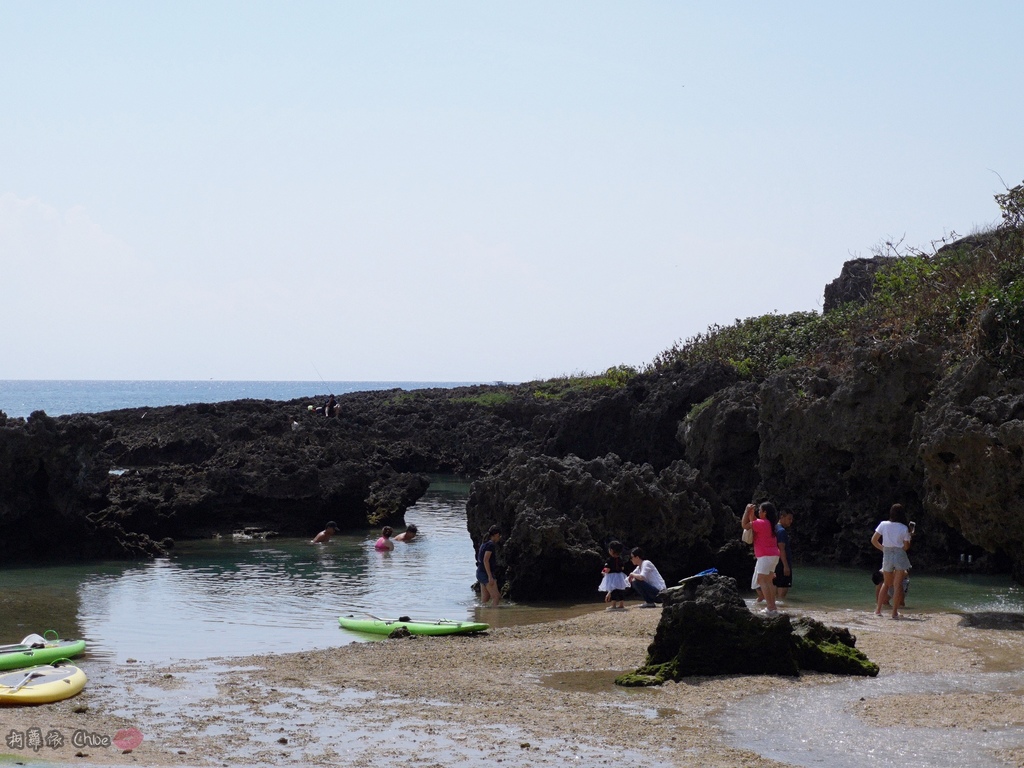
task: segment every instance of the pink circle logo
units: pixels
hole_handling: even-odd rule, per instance
[[[142,733],[134,727],[118,730],[113,739],[113,745],[120,750],[128,751],[133,750],[142,744],[144,738]]]

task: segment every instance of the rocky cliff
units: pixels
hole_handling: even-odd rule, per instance
[[[508,595],[530,599],[593,594],[608,539],[643,547],[670,581],[711,566],[738,578],[749,569],[749,549],[739,543],[738,515],[747,501],[769,499],[797,514],[793,530],[799,561],[844,566],[875,566],[870,534],[893,502],[902,502],[919,523],[911,560],[921,570],[956,569],[970,556],[972,569],[1011,570],[1024,579],[1024,363],[1024,258],[1005,242],[974,238],[966,247],[925,258],[854,264],[832,293],[837,305],[828,313],[754,319],[713,333],[638,372],[615,368],[604,375],[507,386],[357,393],[342,397],[336,419],[310,413],[307,401],[254,401],[132,410],[54,418],[37,411],[28,420],[0,418],[0,533],[13,556],[26,558],[155,554],[172,539],[205,536],[251,525],[306,536],[331,518],[350,528],[399,521],[428,485],[424,473],[449,472],[476,475],[467,512],[475,545],[493,522],[506,531],[497,562]]]
[[[8,559],[159,555],[173,539],[199,538],[251,527],[292,535],[312,535],[330,518],[347,528],[401,522],[405,510],[421,496],[429,483],[423,472],[475,472],[498,461],[511,447],[536,441],[514,413],[507,418],[474,402],[475,390],[357,393],[342,399],[342,411],[336,419],[310,413],[305,402],[243,401],[130,410],[52,418],[40,411],[25,420],[0,417],[0,535],[9,546]]]
[[[590,423],[611,412],[620,431],[617,441],[577,441],[572,449],[582,460],[515,454],[475,485],[469,504],[469,524],[476,541],[491,522],[499,522],[509,538],[498,559],[510,597],[592,592],[608,538],[642,546],[671,581],[712,564],[734,577],[750,568],[749,548],[737,550],[738,515],[747,501],[768,499],[796,514],[793,530],[798,561],[874,569],[879,557],[869,543],[873,530],[895,501],[904,505],[918,524],[911,557],[917,570],[1009,570],[1024,580],[1024,363],[1024,249],[1020,230],[1002,230],[947,246],[934,255],[851,261],[829,289],[830,314],[744,320],[731,328],[715,328],[684,348],[675,348],[615,396],[617,411],[606,405],[590,410]],[[636,430],[659,437],[674,429],[675,441],[640,440]],[[562,426],[563,435],[588,421]],[[599,447],[610,452],[603,460],[592,451]],[[587,434],[603,434],[595,424]],[[712,360],[728,363],[719,371]]]

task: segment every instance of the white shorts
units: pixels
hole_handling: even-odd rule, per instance
[[[757,558],[751,586],[756,589],[757,585],[757,579],[758,575],[763,575],[774,574],[775,570],[780,558],[779,554],[774,556],[763,556]]]
[[[908,555],[902,547],[883,547],[883,564],[881,570],[885,573],[896,571],[909,571],[911,566]]]

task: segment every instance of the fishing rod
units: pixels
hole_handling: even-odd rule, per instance
[[[323,384],[328,391],[331,389],[320,373],[312,359],[311,364]],[[326,416],[331,416],[336,415],[340,407],[337,403],[334,407],[335,413],[328,413],[329,409],[329,404],[325,404],[323,408],[324,414]],[[332,400],[334,397],[333,393],[329,393]]]
[[[325,381],[314,363],[311,360],[311,364],[320,379],[325,386],[327,386],[327,382]]]

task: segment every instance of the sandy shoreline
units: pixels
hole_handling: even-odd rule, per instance
[[[720,715],[749,697],[776,691],[797,702],[802,692],[845,680],[813,673],[797,679],[762,677],[701,678],[651,689],[619,689],[611,683],[616,674],[641,665],[661,611],[633,610],[620,613],[597,611],[562,621],[496,629],[477,637],[413,638],[354,644],[330,650],[160,666],[136,664],[94,675],[81,696],[48,707],[0,709],[3,736],[35,729],[43,736],[56,731],[65,739],[63,746],[14,749],[7,743],[0,752],[26,758],[79,765],[230,766],[287,764],[375,766],[396,762],[425,766],[469,765],[483,761],[510,766],[641,764],[647,766],[747,766],[751,768],[784,765],[743,747],[720,724]],[[919,614],[899,623],[864,612],[806,612],[824,622],[849,627],[858,638],[858,647],[882,667],[882,675],[943,675],[950,672],[1011,673],[1024,669],[1024,632],[961,627],[955,614]],[[871,695],[865,695],[847,709],[866,726],[946,727],[978,732],[1024,725],[1024,705],[1019,690]],[[129,726],[139,729],[146,740],[129,754],[110,746],[77,746],[71,743],[74,732],[111,737]],[[1019,743],[991,751],[1005,765],[1024,765],[1024,730]]]

